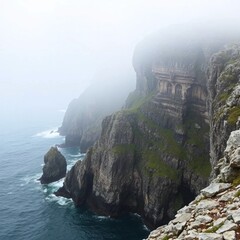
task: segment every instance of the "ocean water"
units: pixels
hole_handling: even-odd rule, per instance
[[[71,200],[65,199],[61,197],[56,197],[53,193],[58,187],[62,186],[63,180],[44,186],[41,185],[37,179],[41,176],[43,157],[51,146],[62,143],[65,140],[55,132],[60,124],[64,114],[60,111],[52,112],[37,115],[33,113],[20,117],[6,116],[1,120],[0,129],[0,144],[1,148],[0,155],[0,240],[75,240],[79,239],[84,240],[94,239],[103,240],[107,239],[118,240],[124,239],[139,240],[145,238],[149,233],[142,221],[138,216],[134,215],[125,216],[119,219],[113,219],[106,217],[96,215],[85,208],[76,208]],[[78,148],[58,149],[63,153],[67,160],[68,164],[68,169],[78,160],[84,157]]]

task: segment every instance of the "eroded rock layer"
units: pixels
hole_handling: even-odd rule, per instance
[[[77,163],[67,175],[63,188],[59,191],[63,195],[72,197],[77,205],[85,204],[98,213],[113,216],[118,216],[126,212],[138,212],[150,227],[154,227],[171,219],[180,207],[190,202],[194,197],[207,183],[211,168],[209,160],[209,130],[208,113],[206,105],[207,99],[206,73],[204,68],[208,60],[202,46],[194,41],[190,44],[184,38],[179,40],[182,45],[176,44],[174,35],[172,40],[156,46],[158,50],[161,46],[165,49],[147,59],[141,48],[136,51],[134,58],[134,66],[137,77],[137,88],[128,98],[125,109],[108,117],[103,120],[100,139],[88,152],[84,160]],[[177,51],[172,51],[173,47]]]
[[[240,135],[239,124],[240,111],[239,110],[240,104],[239,100],[240,94],[239,89],[240,49],[239,45],[232,45],[216,54],[212,57],[208,72],[209,76],[210,129],[211,151],[211,158],[214,169],[212,176],[212,181],[210,185],[202,190],[193,202],[179,210],[175,218],[166,225],[160,227],[151,233],[148,239],[164,240],[169,239],[240,239],[240,223],[239,219],[240,213],[239,211],[240,203]]]

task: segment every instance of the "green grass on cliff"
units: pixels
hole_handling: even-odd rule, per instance
[[[237,121],[239,116],[240,116],[240,107],[238,106],[234,106],[236,107],[232,107],[229,111],[227,120],[228,124],[235,126],[233,125],[235,125]]]
[[[177,173],[177,170],[173,168],[166,163],[162,160],[160,154],[159,155],[156,151],[150,150],[143,152],[143,157],[146,163],[146,168],[151,171],[152,171],[153,174],[157,176],[171,178],[169,179],[176,180],[178,175]]]
[[[189,164],[190,168],[196,173],[201,176],[207,178],[210,176],[211,170],[211,165],[209,160],[209,156],[204,154],[203,155],[195,156],[193,160]]]
[[[200,176],[208,178],[211,170],[209,159],[208,149],[205,152],[206,146],[206,138],[208,137],[209,127],[198,113],[189,110],[184,122],[183,125],[179,126],[187,134],[186,145],[178,141],[173,129],[167,129],[162,127],[148,116],[144,109],[146,106],[149,111],[155,111],[155,109],[151,109],[151,105],[147,105],[155,95],[155,91],[145,97],[132,96],[133,101],[130,109],[125,110],[126,114],[130,114],[136,118],[136,125],[133,127],[136,138],[140,139],[141,144],[145,149],[136,149],[142,157],[147,160],[147,164],[140,166],[145,167],[153,172],[155,176],[167,176],[171,179],[177,179],[177,174],[175,169],[173,169],[161,159],[171,156],[177,160],[186,160],[188,165],[191,170]],[[123,152],[127,149],[117,149],[117,151]],[[196,150],[189,150],[188,145],[193,149],[196,148]],[[197,123],[201,128],[195,128]],[[202,149],[201,153],[200,155],[198,151]]]
[[[165,154],[171,155],[177,158],[184,159],[186,156],[186,152],[185,150],[180,143],[178,143],[174,136],[174,133],[172,129],[165,129],[158,125],[153,121],[149,118],[146,117],[143,113],[139,112],[138,111],[137,116],[138,120],[142,121],[146,124],[149,129],[160,137],[158,140],[148,139],[149,143],[151,143],[152,147],[156,149],[160,149],[162,153],[167,153]]]
[[[204,120],[202,116],[197,112],[193,111],[190,108],[187,114],[186,119],[186,120],[183,125],[183,128],[185,132],[187,137],[186,140],[186,145],[190,147],[188,153],[187,159],[189,168],[195,173],[205,178],[208,178],[210,174],[211,170],[211,165],[209,159],[209,151],[207,147],[208,142],[209,126]]]
[[[115,154],[124,155],[130,153],[134,153],[135,149],[135,145],[133,144],[121,144],[114,146],[112,150]]]
[[[233,186],[235,186],[235,187],[239,185],[240,185],[240,176],[236,177],[233,181]]]
[[[154,91],[148,94],[149,95],[143,96],[141,95],[136,92],[132,92],[129,96],[127,100],[129,108],[124,111],[127,111],[129,113],[133,113],[138,111],[140,108],[141,107],[147,103],[155,96],[156,92],[157,91]]]

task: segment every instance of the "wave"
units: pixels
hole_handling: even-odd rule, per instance
[[[54,128],[52,129],[46,130],[38,133],[33,136],[34,137],[50,138],[56,138],[60,137],[60,135],[58,131],[58,128]]]
[[[101,221],[112,219],[110,216],[104,216],[94,215],[93,217],[98,220]]]
[[[20,184],[20,186],[24,186],[30,183],[38,183],[39,181],[38,179],[40,178],[42,174],[40,173],[38,173],[34,175],[29,175],[20,179],[22,180],[20,181],[24,182]]]
[[[47,195],[45,199],[47,200],[45,201],[51,202],[55,202],[60,205],[63,206],[69,205],[73,205],[73,203],[72,199],[69,199],[62,197],[57,196],[52,193],[52,194]]]
[[[80,153],[78,154],[69,154],[70,157],[75,158],[82,158],[87,154]]]
[[[56,191],[61,187],[63,186],[64,178],[57,181],[43,186],[43,191],[45,195],[45,200],[49,202],[55,202],[60,205],[63,206],[71,204],[73,204],[73,203],[72,199],[68,199],[63,197],[57,196],[53,193]]]

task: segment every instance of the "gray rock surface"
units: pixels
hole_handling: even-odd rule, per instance
[[[162,239],[163,235],[167,239],[239,239],[240,235],[239,231],[240,227],[240,174],[239,157],[240,133],[238,120],[240,112],[236,111],[240,107],[239,98],[239,94],[240,48],[234,46],[215,55],[212,59],[212,63],[210,71],[210,97],[211,101],[210,112],[211,120],[210,124],[211,128],[210,132],[212,164],[215,170],[210,185],[201,191],[201,194],[196,197],[196,199],[187,206],[179,210],[176,218],[171,221],[166,225],[159,229],[160,234],[157,239]],[[176,219],[184,216],[187,212],[192,214],[185,224],[180,235],[169,231],[169,226],[173,229],[172,224],[177,222]],[[214,89],[211,85],[215,78]]]
[[[218,193],[223,191],[231,187],[231,184],[225,183],[218,183],[214,182],[212,183],[207,187],[201,190],[201,193],[206,197],[210,197],[214,196]]]
[[[190,40],[188,35],[175,36],[175,31],[170,39],[162,33],[163,39],[157,39],[154,44],[149,40],[151,52],[148,47],[138,46],[133,59],[133,63],[137,77],[137,83],[136,90],[128,97],[125,109],[105,118],[102,124],[102,131],[99,139],[87,153],[85,159],[81,162],[77,162],[67,175],[62,190],[73,199],[76,205],[86,205],[97,213],[113,216],[118,216],[126,212],[135,212],[140,214],[149,226],[154,227],[164,223],[173,218],[177,210],[185,204],[189,203],[200,190],[207,185],[211,167],[209,163],[209,121],[210,125],[211,164],[215,171],[212,175],[217,177],[215,183],[223,182],[225,187],[221,188],[219,184],[215,184],[215,189],[208,189],[191,203],[190,207],[178,213],[177,218],[182,214],[191,213],[191,217],[176,222],[172,221],[165,227],[158,230],[161,237],[170,235],[171,239],[176,239],[180,236],[187,239],[200,234],[207,239],[211,235],[218,239],[219,235],[211,232],[213,222],[219,218],[231,216],[236,206],[225,208],[224,203],[218,199],[226,193],[220,191],[230,192],[237,190],[231,188],[227,189],[225,183],[232,183],[239,173],[239,169],[230,166],[233,149],[224,155],[226,141],[232,131],[238,127],[238,108],[237,91],[232,95],[238,81],[239,69],[239,47],[234,47],[223,51],[213,56],[208,70],[209,84],[207,94],[207,78],[205,68],[208,64],[209,57],[218,47],[212,48]],[[200,220],[211,216],[213,221],[204,223]],[[209,109],[205,106],[209,97]],[[150,239],[159,234],[155,232]]]
[[[58,151],[57,147],[51,147],[51,148],[46,154],[44,157],[43,175],[41,176],[40,180],[41,184],[46,184],[57,181],[62,178],[65,177],[66,174],[67,164],[65,157]]]
[[[235,231],[226,231],[228,232],[224,232],[223,235],[223,239],[226,240],[236,240],[236,235]]]
[[[144,219],[146,224],[152,228],[173,218],[179,208],[190,202],[199,191],[207,185],[211,167],[209,159],[209,131],[208,116],[206,104],[207,98],[206,75],[201,66],[206,64],[206,58],[203,46],[193,43],[188,45],[188,36],[183,36],[176,41],[175,36],[170,42],[165,36],[161,35],[167,46],[164,42],[164,54],[161,45],[155,46],[160,51],[158,56],[152,56],[148,59],[142,56],[145,48],[137,48],[134,56],[133,63],[137,77],[137,83],[136,90],[128,96],[125,109],[105,118],[102,123],[102,130],[100,138],[88,152],[82,163],[77,163],[67,175],[64,185],[65,192],[72,197],[77,205],[86,205],[99,214],[104,214],[117,217],[125,212],[138,212]],[[168,81],[172,84],[171,92],[167,93],[166,85]],[[172,51],[173,47],[178,49],[178,54]],[[179,41],[184,47],[179,47]],[[160,76],[166,76],[166,80]]]

